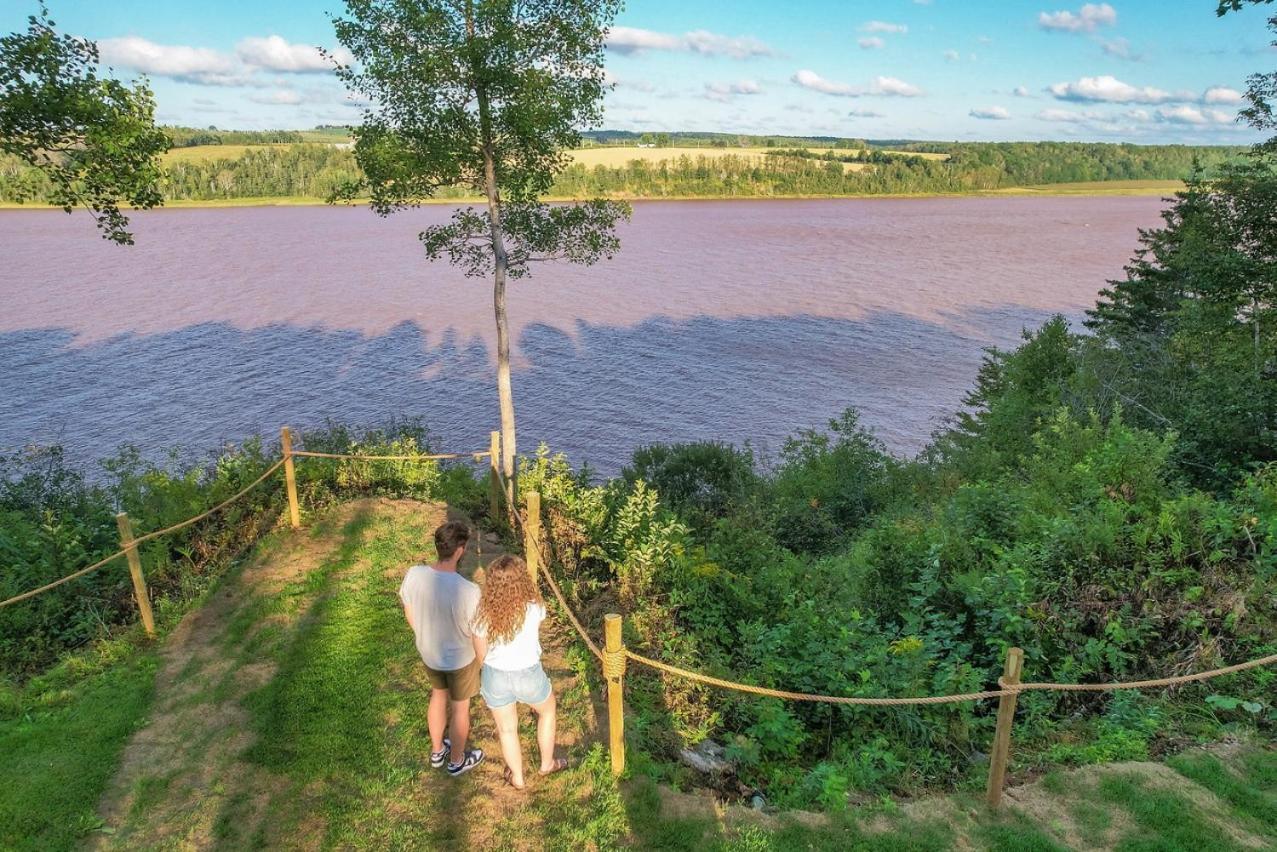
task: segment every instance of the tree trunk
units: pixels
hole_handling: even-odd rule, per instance
[[[516,427],[511,378],[509,326],[506,305],[506,292],[508,256],[504,243],[501,215],[501,201],[497,181],[489,96],[485,82],[480,58],[474,54],[471,58],[472,77],[479,112],[481,144],[484,166],[484,188],[489,213],[491,245],[494,263],[494,310],[497,332],[497,384],[501,425],[502,469],[506,482],[507,515],[513,521],[517,497],[515,464],[516,450]],[[473,3],[468,3],[466,9],[467,32],[470,38],[474,39]]]

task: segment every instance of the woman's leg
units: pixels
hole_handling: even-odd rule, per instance
[[[520,787],[524,785],[523,764],[518,736],[518,724],[517,703],[513,702],[505,706],[491,709],[497,731],[503,759],[511,773],[511,782],[516,786]]]
[[[549,772],[555,770],[555,751],[557,728],[557,719],[556,696],[552,690],[549,697],[538,705],[531,705],[538,716],[537,731],[538,744],[540,755],[540,772]]]

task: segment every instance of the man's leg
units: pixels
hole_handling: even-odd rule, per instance
[[[433,754],[442,751],[447,720],[448,692],[447,688],[431,688],[427,719]]]
[[[462,701],[450,701],[452,710],[451,731],[451,749],[450,760],[453,765],[460,764],[465,760],[467,743],[470,726],[470,699]]]
[[[518,724],[517,703],[513,702],[502,707],[491,709],[497,731],[503,759],[511,773],[511,783],[518,787],[524,786],[523,766],[521,747],[518,736]]]

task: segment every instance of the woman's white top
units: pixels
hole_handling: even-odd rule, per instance
[[[529,668],[539,663],[542,655],[542,650],[539,638],[539,627],[547,614],[543,604],[528,602],[523,623],[517,634],[506,643],[490,643],[484,664],[494,669],[504,671],[516,671]],[[486,625],[476,627],[475,632],[482,637],[487,635]]]

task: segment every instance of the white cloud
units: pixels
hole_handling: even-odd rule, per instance
[[[236,85],[235,78],[238,67],[233,58],[212,49],[177,45],[161,45],[137,36],[101,39],[97,43],[102,61],[106,64],[130,69],[146,74],[211,85]]]
[[[1104,121],[1107,117],[1101,112],[1089,110],[1083,112],[1049,108],[1039,111],[1034,117],[1038,120],[1067,123],[1084,123]]]
[[[1166,123],[1192,125],[1198,126],[1212,124],[1224,125],[1233,123],[1234,117],[1222,111],[1208,108],[1204,109],[1187,105],[1177,105],[1168,107],[1159,108],[1154,115],[1156,121]]]
[[[1206,89],[1201,102],[1207,104],[1219,104],[1232,105],[1241,103],[1243,96],[1241,92],[1227,87],[1217,86]]]
[[[605,85],[613,86],[619,89],[630,89],[642,92],[650,93],[655,91],[655,86],[650,82],[646,80],[620,77],[608,70],[604,68],[603,79]]]
[[[969,112],[969,116],[975,118],[985,120],[1006,120],[1011,118],[1009,111],[1003,107],[999,106],[992,106],[983,108],[974,108]]]
[[[1152,87],[1138,87],[1122,82],[1109,74],[1095,77],[1083,77],[1073,82],[1063,82],[1051,85],[1047,89],[1056,99],[1081,102],[1136,103],[1159,103],[1183,98],[1166,91]]]
[[[858,39],[858,44],[861,49],[880,49],[885,46],[885,42],[881,37],[872,36]]]
[[[1030,97],[1030,90],[1025,86],[1021,85],[1016,87],[1012,92],[1013,95],[1017,97]]]
[[[886,116],[884,114],[871,109],[853,109],[846,114],[850,117],[859,118],[881,118]]]
[[[917,87],[897,78],[881,76],[876,76],[872,80],[869,94],[878,94],[890,96],[915,97],[922,95],[922,90]]]
[[[775,55],[775,51],[760,40],[749,36],[730,37],[702,30],[693,31],[680,35],[671,34],[636,28],[618,26],[612,28],[607,37],[606,46],[612,51],[625,55],[630,55],[656,50],[687,52],[710,56],[727,56],[736,60]]]
[[[1070,11],[1040,12],[1037,23],[1041,29],[1078,33],[1092,33],[1102,26],[1114,26],[1118,17],[1115,9],[1107,3],[1094,4],[1087,3],[1076,13]]]
[[[945,51],[943,55],[945,61],[951,63],[960,61],[960,53],[956,50],[951,49]]]
[[[899,34],[904,34],[908,32],[908,26],[901,24],[897,24],[878,20],[874,20],[865,23],[859,28],[861,32],[872,33]]]
[[[1123,37],[1120,37],[1109,40],[1100,39],[1099,42],[1105,55],[1120,59],[1135,61],[1139,61],[1142,57],[1138,54],[1132,53],[1129,40]]]
[[[250,95],[248,99],[256,103],[271,105],[301,105],[306,99],[301,94],[293,90],[277,90],[261,95]]]
[[[752,95],[759,94],[763,91],[757,82],[747,79],[733,82],[711,82],[705,84],[705,97],[711,100],[727,102],[735,95]]]
[[[873,77],[868,86],[858,86],[829,80],[810,70],[804,69],[795,73],[790,80],[796,84],[805,88],[825,94],[843,97],[859,97],[869,95],[914,97],[922,95],[922,90],[915,86],[897,78],[882,76]]]
[[[309,73],[332,71],[332,60],[325,58],[315,46],[290,43],[280,36],[272,35],[265,37],[248,37],[239,42],[236,49],[238,56],[246,65],[276,72]],[[333,58],[344,65],[353,62],[353,56],[345,48],[338,48],[333,53]]]

